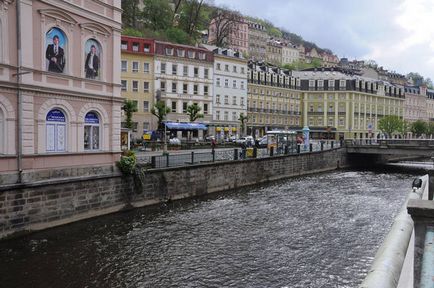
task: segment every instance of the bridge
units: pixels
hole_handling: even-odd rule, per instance
[[[356,154],[385,155],[396,155],[417,156],[434,157],[434,139],[348,139],[344,141],[347,148],[347,153],[352,154]]]

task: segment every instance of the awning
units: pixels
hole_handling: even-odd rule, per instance
[[[228,127],[224,127],[224,130],[225,132],[229,132],[229,128]]]
[[[174,122],[164,122],[164,123],[169,130],[207,130],[207,126],[205,124],[199,123],[192,123]]]

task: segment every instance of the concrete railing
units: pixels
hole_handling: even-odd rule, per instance
[[[397,287],[400,278],[401,272],[407,252],[412,234],[414,226],[411,216],[407,212],[407,204],[410,199],[421,199],[423,194],[428,193],[428,175],[421,177],[422,183],[421,187],[417,189],[415,187],[409,194],[399,213],[395,219],[390,231],[377,252],[375,258],[367,275],[360,287],[363,288],[393,288]]]

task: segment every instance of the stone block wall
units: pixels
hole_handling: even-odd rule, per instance
[[[346,154],[344,149],[297,155],[281,156],[267,158],[202,164],[168,169],[149,169],[138,167],[136,177],[123,177],[118,173],[51,179],[18,185],[0,186],[0,239],[47,228],[123,210],[155,204],[169,200],[174,200],[208,194],[295,176],[333,170],[339,167],[347,166]]]

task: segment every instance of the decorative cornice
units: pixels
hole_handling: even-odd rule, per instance
[[[52,18],[56,20],[56,22],[64,22],[70,25],[74,25],[77,24],[77,21],[73,18],[63,11],[56,9],[41,9],[37,11],[42,15],[43,20],[45,17],[49,17]]]
[[[111,31],[107,29],[103,26],[95,23],[80,23],[79,25],[82,30],[82,31],[87,30],[93,33],[94,34],[100,34],[106,37],[108,37],[111,35]]]

